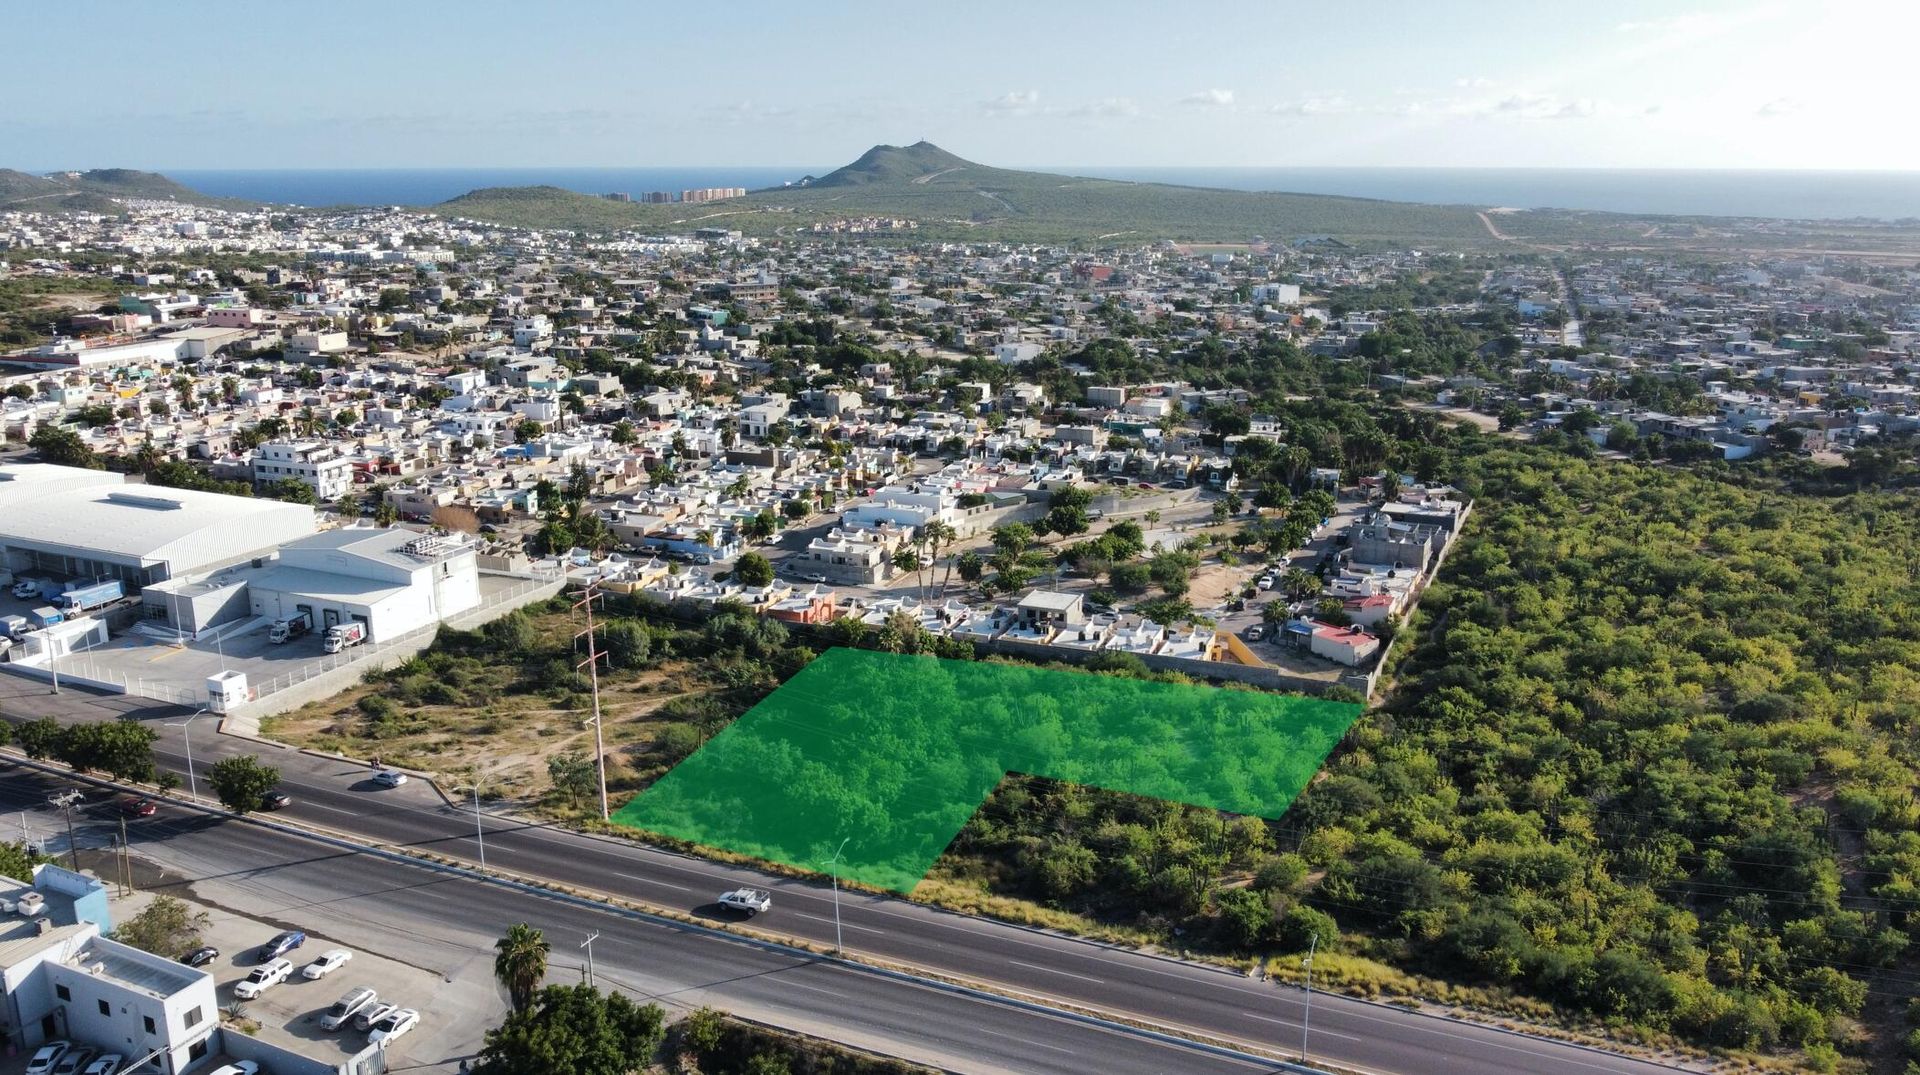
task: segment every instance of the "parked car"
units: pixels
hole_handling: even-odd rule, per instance
[[[131,819],[150,817],[157,813],[157,805],[150,797],[125,798],[120,805],[120,811],[123,816]]]
[[[418,1011],[413,1009],[394,1009],[372,1024],[368,1037],[369,1043],[383,1047],[395,1039],[416,1027],[420,1017]]]
[[[78,1075],[98,1052],[93,1047],[79,1046],[68,1050],[51,1069],[52,1075]]]
[[[261,810],[270,811],[283,809],[292,803],[292,796],[281,790],[275,789],[264,794],[261,800]]]
[[[281,932],[262,945],[257,956],[257,962],[266,963],[274,960],[303,945],[307,937],[302,931],[291,930]]]
[[[391,769],[382,769],[375,772],[372,779],[376,785],[388,788],[396,788],[405,784],[408,779],[407,774]]]
[[[360,987],[349,991],[333,1004],[322,1016],[320,1021],[323,1028],[330,1031],[338,1030],[349,1023],[356,1014],[376,1004],[378,996],[372,988]]]
[[[109,1053],[94,1059],[84,1070],[82,1075],[118,1075],[125,1058],[119,1053]]]
[[[258,1063],[250,1060],[243,1060],[226,1065],[209,1073],[209,1075],[259,1075],[260,1069]]]
[[[771,906],[771,895],[764,890],[741,888],[726,892],[720,895],[717,902],[724,908],[743,911],[750,915],[768,910]]]
[[[391,1003],[375,1003],[363,1008],[353,1016],[353,1024],[356,1029],[362,1031],[369,1031],[375,1023],[394,1011],[399,1010],[399,1005]]]
[[[317,980],[322,978],[343,966],[352,959],[352,951],[337,948],[326,951],[302,969],[302,976],[310,980]]]
[[[25,1069],[25,1075],[50,1075],[55,1066],[72,1047],[68,1041],[56,1040],[45,1044],[32,1055]]]
[[[216,947],[210,946],[201,946],[181,957],[180,962],[191,967],[202,967],[219,957],[220,953]]]
[[[293,972],[293,963],[285,959],[275,959],[267,964],[257,967],[244,979],[234,986],[234,996],[243,999],[255,999],[267,989],[286,980]]]

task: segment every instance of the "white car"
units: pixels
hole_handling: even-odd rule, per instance
[[[380,1003],[363,1008],[353,1016],[353,1024],[356,1029],[362,1031],[369,1031],[376,1024],[394,1011],[400,1010],[398,1004],[388,1003]]]
[[[256,968],[244,979],[234,986],[234,996],[243,999],[253,999],[258,997],[268,988],[287,980],[293,970],[293,964],[287,959],[279,958]]]
[[[213,1071],[208,1075],[258,1075],[260,1068],[257,1062],[249,1060],[243,1060],[222,1067]]]
[[[766,911],[771,907],[771,894],[763,890],[748,888],[742,888],[722,893],[717,901],[721,907],[745,912],[750,915]]]
[[[395,1009],[373,1024],[368,1036],[368,1043],[384,1047],[394,1039],[413,1029],[419,1022],[419,1011],[412,1009]]]
[[[124,1060],[122,1054],[106,1054],[92,1061],[84,1070],[83,1075],[118,1075]]]
[[[396,788],[405,784],[409,778],[405,773],[390,769],[382,769],[373,774],[372,781],[379,786],[390,788]]]
[[[317,980],[338,969],[352,959],[352,952],[344,949],[331,949],[321,954],[302,969],[302,975],[309,980]]]
[[[33,1054],[25,1069],[25,1075],[48,1075],[60,1060],[71,1048],[70,1042],[59,1040],[45,1044]]]

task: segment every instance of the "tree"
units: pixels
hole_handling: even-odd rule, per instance
[[[547,974],[550,946],[541,931],[525,923],[517,923],[510,926],[506,934],[496,942],[494,971],[498,981],[507,989],[515,1013],[525,1013],[532,1003],[536,990]]]
[[[1031,528],[1024,523],[1007,523],[991,530],[992,542],[996,550],[1012,558],[1017,558],[1033,541],[1035,536]]]
[[[597,785],[597,772],[592,760],[572,751],[551,756],[547,763],[549,778],[555,792],[565,796],[570,807],[577,805],[580,798],[592,792]]]
[[[630,420],[622,419],[613,426],[610,435],[613,442],[620,445],[629,445],[637,441],[637,433],[634,425]]]
[[[55,861],[30,849],[26,845],[19,843],[0,843],[0,877],[9,878],[25,881],[32,878],[34,866]]]
[[[560,1071],[573,1075],[626,1075],[645,1068],[664,1038],[665,1013],[657,1004],[638,1005],[620,993],[604,994],[586,984],[548,987],[512,1012],[501,1025],[487,1033],[475,1075],[551,1075]]]
[[[1089,527],[1089,520],[1086,508],[1073,504],[1056,504],[1050,508],[1044,523],[1050,531],[1065,536],[1073,536],[1086,532]]]
[[[638,621],[618,618],[607,625],[601,637],[614,668],[635,669],[644,665],[650,654],[652,637],[647,627]]]
[[[765,556],[757,552],[747,552],[738,557],[735,563],[733,574],[735,579],[746,586],[763,587],[774,581],[774,568]]]
[[[122,779],[141,781],[150,780],[154,772],[152,744],[157,736],[151,728],[136,722],[124,720],[76,724],[64,729],[57,750],[59,758],[80,771],[104,771]]]
[[[207,771],[208,783],[221,803],[228,809],[238,814],[244,814],[260,808],[265,796],[277,786],[280,780],[280,772],[277,767],[266,765],[250,755],[236,755],[220,760]]]
[[[93,451],[73,431],[53,426],[44,426],[37,430],[29,440],[29,446],[36,450],[44,461],[61,465],[93,469],[104,469],[104,465]]]
[[[918,551],[911,547],[904,545],[894,551],[891,557],[892,566],[898,571],[903,574],[911,573],[919,571],[923,565]]]
[[[112,930],[112,939],[169,960],[177,960],[201,945],[201,931],[211,923],[207,913],[193,911],[182,901],[170,895],[160,893],[141,911]]]
[[[300,479],[290,477],[280,479],[268,484],[264,489],[266,495],[275,499],[298,504],[313,505],[317,503],[317,497],[313,487]]]
[[[45,717],[19,726],[14,730],[14,736],[24,753],[34,759],[45,759],[54,757],[60,748],[64,730],[58,720],[52,717]]]
[[[971,584],[979,582],[984,572],[984,562],[978,554],[972,551],[968,551],[959,557],[956,566],[963,580]]]

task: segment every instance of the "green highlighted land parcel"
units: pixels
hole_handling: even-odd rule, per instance
[[[840,876],[904,893],[912,889],[1008,771],[1019,772],[1250,815],[1277,818],[1285,811],[1362,709],[1357,705],[1303,697],[1158,683],[1112,676],[835,648],[825,653],[614,815],[617,823],[819,872],[844,839]]]

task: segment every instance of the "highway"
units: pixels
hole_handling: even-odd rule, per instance
[[[1093,1011],[1165,1030],[1294,1057],[1300,1054],[1303,991],[1212,968],[942,911],[893,897],[842,892],[839,915],[848,955],[971,982],[1045,1003]],[[482,816],[489,866],[718,920],[715,895],[743,883],[772,889],[774,905],[753,927],[830,948],[835,936],[835,902],[826,884],[792,879],[505,817]],[[1444,1075],[1499,1072],[1652,1075],[1672,1067],[1327,994],[1313,998],[1310,1049],[1314,1060],[1363,1072]],[[259,752],[283,771],[283,786],[296,800],[285,815],[367,841],[471,861],[478,859],[475,815],[447,804],[424,780],[386,791],[373,787],[367,767],[211,734],[213,721],[204,717],[192,728],[196,769],[230,753]],[[900,1046],[883,1050],[923,1060],[942,1055],[936,1027],[954,1026],[951,995],[895,981],[861,977],[859,988],[887,996],[852,1019],[847,1004],[820,1009],[782,988],[750,999],[773,1006],[753,1016],[799,1029],[828,1016],[838,1021],[830,1036],[860,1044],[859,1033],[887,1032]],[[797,966],[790,955],[773,959],[758,948],[690,933],[648,950],[644,964],[655,976],[680,971],[679,988],[706,988],[722,969],[794,977],[855,973],[832,963]],[[138,699],[65,693],[55,702],[39,684],[0,675],[0,708],[15,718],[53,707],[66,719],[111,719],[122,713],[149,722],[163,735],[156,755],[164,768],[185,774],[178,710]],[[1129,1044],[1084,1040],[1093,1032],[1079,1028],[1075,1055],[1050,1066],[1044,1049],[1021,1056],[1009,1070],[1204,1071],[1237,1063],[1191,1053],[1172,1062],[1144,1039]],[[960,1071],[992,1071],[1005,1058],[985,1055],[982,1039],[972,1039],[958,1060],[931,1060]],[[473,906],[509,923],[527,897],[490,891]],[[285,841],[241,822],[213,826],[246,847]],[[1026,1029],[1028,1040],[1057,1043],[1062,1023],[1047,1032]],[[538,909],[558,916],[589,913],[542,902]],[[587,932],[568,918],[554,929]],[[712,1000],[738,1008],[732,993]],[[380,863],[380,871],[418,868]]]

